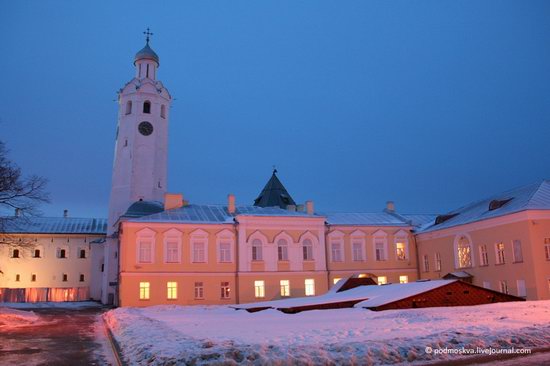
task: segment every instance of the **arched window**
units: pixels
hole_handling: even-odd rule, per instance
[[[457,249],[458,267],[461,268],[465,268],[472,267],[472,246],[469,240],[463,235],[458,241]]]
[[[151,112],[151,102],[147,101],[145,101],[143,105],[143,113],[146,114],[150,114]]]
[[[161,110],[160,115],[162,118],[166,118],[166,116],[165,105],[161,105]]]
[[[280,239],[277,241],[278,251],[278,260],[281,261],[288,261],[288,244],[286,240],[284,239]]]
[[[262,251],[262,241],[258,239],[254,239],[252,243],[252,260],[255,261],[259,261],[263,260]]]
[[[305,239],[302,244],[303,246],[303,260],[313,260],[313,245],[311,240],[309,239]]]
[[[132,102],[130,101],[128,101],[126,105],[126,115],[131,114],[132,110]]]

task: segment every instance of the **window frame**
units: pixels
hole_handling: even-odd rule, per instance
[[[142,301],[146,301],[150,300],[150,288],[151,290],[150,282],[146,281],[140,281],[139,284],[139,300]]]
[[[155,263],[156,232],[148,228],[144,228],[136,233],[136,264],[151,264]],[[149,247],[150,252],[149,261],[142,260],[142,246],[146,243],[150,243],[150,249]]]
[[[304,280],[304,290],[305,296],[315,296],[315,279],[309,278]]]
[[[254,280],[254,292],[255,298],[265,298],[265,281],[263,280]]]
[[[504,242],[499,242],[495,243],[495,253],[496,261],[495,265],[502,265],[506,264],[505,250],[505,246]]]
[[[166,299],[171,301],[179,299],[178,298],[178,282],[176,281],[167,281],[166,283],[167,295]]]
[[[182,262],[182,240],[183,232],[173,228],[168,230],[163,233],[163,247],[164,263],[169,264],[177,264]],[[171,251],[173,255],[174,249],[175,249],[175,261],[171,256]],[[174,243],[176,248],[170,248],[170,244],[174,245]]]

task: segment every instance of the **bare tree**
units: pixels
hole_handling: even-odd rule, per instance
[[[10,232],[18,231],[18,227],[28,224],[30,217],[35,216],[39,214],[38,205],[49,202],[49,196],[45,189],[47,182],[45,178],[34,175],[26,177],[23,176],[20,168],[14,163],[9,160],[7,150],[4,143],[0,140],[0,244],[7,244],[13,246],[30,245],[31,239],[15,238]]]

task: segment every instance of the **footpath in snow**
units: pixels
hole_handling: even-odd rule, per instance
[[[146,308],[119,308],[105,314],[105,318],[122,350],[125,358],[131,364],[161,365],[166,363],[213,364],[386,364],[454,360],[469,356],[450,352],[471,352],[475,350],[550,347],[550,301],[527,301],[465,307],[431,308],[375,312],[359,308],[309,311],[296,314],[285,314],[275,310],[252,313],[223,306],[196,307],[186,306],[158,306]]]

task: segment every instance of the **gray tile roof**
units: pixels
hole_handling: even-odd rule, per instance
[[[399,218],[395,215],[385,212],[378,213],[326,213],[328,225],[340,225],[363,226],[411,226],[408,222]]]
[[[472,203],[447,213],[446,215],[456,215],[451,218],[437,225],[433,222],[426,225],[416,232],[422,233],[434,231],[457,226],[514,213],[529,210],[550,210],[550,180],[543,180],[538,182],[506,191]],[[499,208],[493,210],[489,210],[489,205],[492,201],[499,200],[506,200],[512,198]]]
[[[20,233],[51,234],[90,234],[105,235],[107,230],[107,220],[102,218],[84,218],[62,217],[22,217],[18,218],[12,217],[3,217],[4,223],[4,227],[3,232],[11,234]]]

